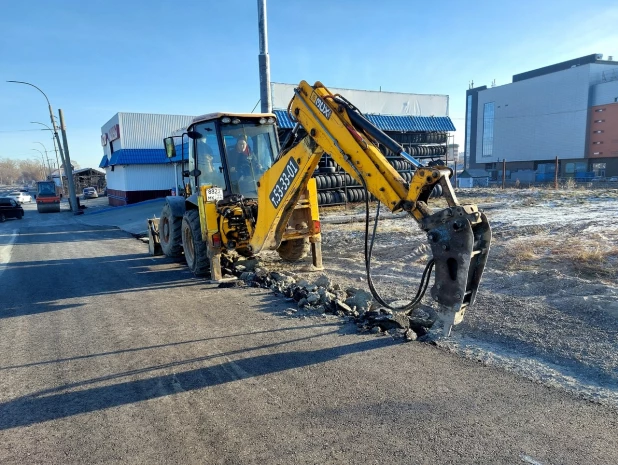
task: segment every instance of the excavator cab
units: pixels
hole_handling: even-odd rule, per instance
[[[236,115],[228,114],[213,114],[201,117],[199,121],[190,126],[185,134],[191,139],[189,145],[188,169],[190,192],[198,192],[201,186],[209,185],[222,189],[224,196],[240,195],[246,198],[257,199],[257,184],[262,175],[273,165],[279,146],[275,128],[275,115],[267,114]],[[170,138],[166,138],[165,143],[168,149],[168,157],[176,156]]]
[[[196,117],[182,135],[163,139],[167,155],[171,159],[178,156],[174,139],[180,137],[183,150],[188,145],[188,169],[184,171],[185,185],[186,198],[167,197],[158,226],[154,227],[151,235],[159,237],[162,250],[167,256],[178,256],[184,252],[187,263],[196,276],[210,272],[212,280],[221,280],[220,255],[233,251],[249,257],[263,248],[276,249],[283,260],[296,262],[312,251],[314,267],[322,269],[316,181],[312,179],[294,192],[295,200],[288,202],[285,212],[271,210],[260,196],[266,197],[268,203],[279,207],[291,179],[287,174],[272,169],[281,151],[276,130],[276,117],[272,114],[245,114],[215,113]],[[274,180],[280,182],[267,196],[260,192]],[[188,144],[182,144],[187,136]],[[259,210],[261,222],[257,221]],[[185,153],[180,157],[186,161]]]

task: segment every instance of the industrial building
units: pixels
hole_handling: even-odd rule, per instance
[[[116,113],[102,128],[101,143],[104,154],[99,167],[105,169],[106,173],[109,204],[113,206],[120,206],[166,196],[182,182],[182,169],[180,161],[180,154],[174,159],[167,159],[162,140],[171,135],[178,129],[187,126],[192,120],[194,116],[129,113]]]
[[[611,56],[606,60],[598,53],[514,75],[511,83],[493,87],[482,86],[468,89],[466,93],[465,168],[487,170],[490,180],[501,179],[503,161],[506,161],[506,179],[514,182],[518,180],[523,183],[553,181],[558,156],[558,178],[572,178],[577,181],[603,180],[618,176],[618,61],[613,61]]]
[[[106,171],[109,204],[114,206],[125,205],[166,196],[183,186],[183,164],[181,160],[182,139],[178,136],[177,155],[174,159],[167,159],[162,140],[171,135],[181,136],[195,116],[133,113],[118,113],[102,126],[101,144],[104,154],[99,166]],[[456,130],[448,115],[449,99],[447,95],[429,95],[338,89],[331,89],[332,92],[340,94],[352,101],[363,111],[368,119],[404,146],[416,158],[447,159],[448,132]],[[338,169],[326,157],[321,162],[321,178],[316,181],[325,181],[320,204],[329,204],[356,200],[358,193],[354,189],[348,192],[344,177],[337,174]],[[284,137],[295,126],[285,109],[293,95],[295,85],[272,83],[273,111],[276,116],[280,137]],[[409,163],[394,154],[386,154],[394,167],[406,177],[411,177]],[[185,163],[188,155],[188,139],[184,138],[184,145]]]

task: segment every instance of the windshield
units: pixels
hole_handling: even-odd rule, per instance
[[[222,125],[221,132],[224,145],[232,193],[239,194],[249,198],[257,198],[257,182],[266,170],[270,168],[274,161],[274,156],[278,149],[275,126],[271,124],[261,124],[255,123],[247,123]]]
[[[39,183],[38,186],[38,195],[41,196],[56,196],[55,185],[52,181],[48,183]]]

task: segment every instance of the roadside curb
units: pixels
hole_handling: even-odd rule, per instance
[[[156,198],[158,199],[153,199],[133,204],[120,206],[115,207],[103,208],[99,210],[89,212],[85,212],[84,215],[93,215],[111,211],[117,211],[121,209],[139,206],[150,203],[155,203],[153,202],[161,201],[161,198]]]

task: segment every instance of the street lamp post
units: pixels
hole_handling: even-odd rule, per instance
[[[33,142],[42,146],[45,153],[45,157],[47,161],[48,167],[50,171],[50,176],[52,176],[52,169],[50,161],[48,156],[48,152],[46,148],[43,143],[37,142]]]
[[[45,173],[45,159],[43,154],[44,153],[37,149],[35,149],[34,148],[30,150],[34,150],[40,153],[42,161],[43,171],[43,177],[46,178],[47,176]],[[51,173],[50,174],[51,176]]]
[[[72,170],[70,163],[70,159],[68,151],[68,146],[66,138],[66,133],[63,122],[63,116],[61,110],[60,116],[63,133],[63,139],[65,143],[64,148],[64,153],[58,134],[56,122],[54,118],[52,107],[46,94],[38,87],[33,84],[27,82],[11,80],[7,82],[27,85],[33,87],[43,94],[48,104],[49,113],[55,137],[64,166],[67,179],[72,210],[74,214],[78,214],[79,212],[74,186]]]
[[[63,193],[66,193],[62,173],[60,169],[61,167],[58,156],[58,151],[55,138],[54,137],[52,133],[52,140],[54,145],[54,149],[56,156],[56,160],[58,168],[61,185]],[[53,132],[53,131],[50,127],[43,123],[37,122],[31,122],[31,124],[37,124],[42,125],[46,127],[46,130]]]

